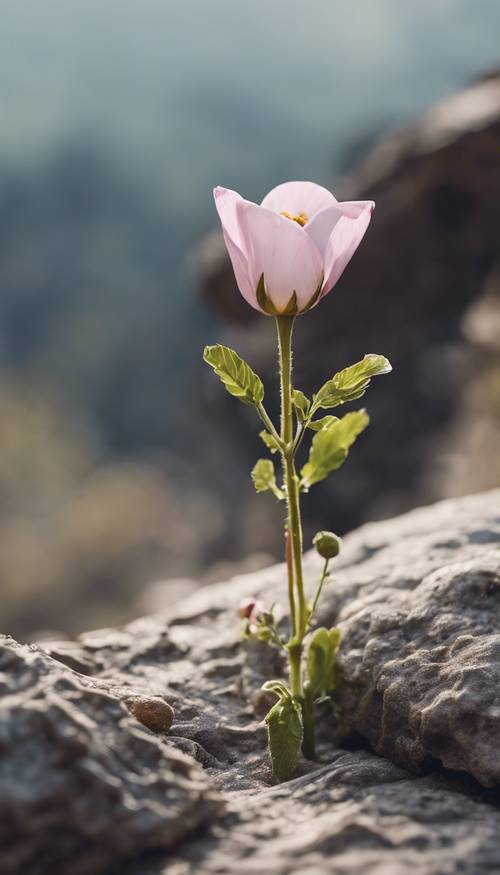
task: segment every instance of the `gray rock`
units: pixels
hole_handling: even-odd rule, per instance
[[[131,868],[125,875],[193,875],[200,872],[227,875],[237,872],[243,875],[367,875],[449,875],[481,875],[498,872],[500,813],[498,809],[466,794],[453,781],[434,776],[416,779],[384,760],[364,752],[353,753],[338,751],[332,763],[292,782],[245,797],[232,799],[231,818],[217,832],[211,842],[200,841],[181,846],[165,866],[159,858],[147,869]]]
[[[377,204],[369,230],[336,289],[295,326],[294,340],[297,386],[310,396],[330,375],[371,351],[389,356],[394,369],[390,376],[375,382],[363,400],[372,418],[369,434],[357,444],[352,458],[334,477],[309,495],[307,524],[310,534],[326,525],[342,534],[369,519],[385,517],[440,499],[494,488],[500,484],[500,408],[496,400],[500,383],[499,321],[500,277],[498,230],[500,224],[500,69],[430,107],[410,125],[386,135],[347,176],[330,183],[339,199],[373,199]],[[211,372],[200,364],[204,403],[200,410],[205,445],[211,449],[205,477],[212,478],[211,491],[220,496],[228,544],[249,550],[264,545],[278,556],[280,531],[273,504],[258,503],[246,486],[248,473],[255,461],[256,444],[245,408],[220,389]],[[200,292],[210,305],[233,323],[231,329],[215,338],[235,349],[256,368],[265,385],[271,408],[278,396],[274,326],[245,303],[238,291],[222,238],[213,234],[204,246],[200,261]],[[230,495],[223,491],[225,482],[231,483]],[[223,463],[227,478],[218,476]]]
[[[237,615],[238,601],[247,594],[286,604],[285,568],[277,566],[199,590],[169,613],[140,619],[121,630],[109,629],[83,635],[75,642],[45,643],[52,655],[84,671],[88,677],[60,670],[79,690],[71,705],[87,719],[86,693],[110,699],[117,714],[96,732],[108,727],[109,751],[96,759],[106,774],[128,740],[121,738],[122,726],[154,747],[154,757],[177,757],[176,747],[204,765],[206,778],[226,801],[225,816],[193,834],[193,821],[184,814],[183,804],[204,822],[214,816],[214,802],[205,781],[194,804],[188,778],[185,803],[165,805],[161,792],[154,808],[167,833],[164,842],[140,840],[134,850],[160,843],[170,849],[144,853],[115,869],[122,875],[225,875],[231,873],[285,875],[406,875],[480,875],[497,872],[500,857],[499,762],[499,637],[500,491],[440,503],[387,521],[367,525],[346,537],[318,620],[341,625],[343,636],[336,703],[340,724],[327,704],[321,707],[319,763],[302,762],[295,780],[275,788],[272,784],[261,717],[266,705],[259,690],[263,680],[286,671],[281,654],[258,643],[241,643]],[[158,696],[173,707],[176,718],[163,744],[127,716],[117,700],[138,701]],[[113,835],[124,830],[104,794],[103,808],[97,804],[91,814]],[[309,589],[313,591],[321,564],[311,552],[304,562]],[[65,802],[74,813],[86,812],[86,790]],[[42,771],[50,784],[49,801],[60,771],[45,760]],[[339,750],[339,730],[356,750]],[[24,828],[28,846],[38,835]],[[64,775],[78,774],[78,759]],[[42,715],[50,700],[45,686]],[[155,758],[150,770],[158,772]]]
[[[364,527],[350,539],[344,563],[352,562],[353,552],[360,560],[343,568],[325,611],[327,621],[336,617],[343,634],[339,665],[342,682],[337,694],[343,736],[361,735],[376,751],[409,768],[420,768],[430,757],[438,759],[448,769],[466,771],[487,787],[500,783],[500,640],[500,491],[479,496],[445,502],[390,521]]]
[[[2,637],[0,645],[0,870],[3,875],[43,875],[68,872],[74,875],[98,875],[119,859],[131,857],[146,848],[169,847],[215,816],[221,806],[199,768],[183,755],[161,743],[130,716],[104,681],[98,685],[61,666],[41,651]]]

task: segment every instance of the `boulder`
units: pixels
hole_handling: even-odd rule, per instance
[[[0,871],[5,875],[46,875],[50,872],[77,875],[98,875],[120,860],[124,860],[148,848],[168,848],[217,815],[221,804],[198,766],[145,729],[121,704],[121,698],[131,694],[130,688],[120,691],[103,681],[95,683],[58,663],[39,649],[19,644],[3,636],[0,642]]]
[[[339,625],[343,636],[334,706],[324,703],[319,714],[319,761],[301,761],[296,778],[274,787],[265,748],[263,681],[286,673],[282,653],[261,643],[241,641],[237,609],[241,597],[255,595],[269,603],[286,601],[285,569],[281,564],[200,589],[169,611],[140,619],[121,629],[104,629],[82,635],[77,641],[45,642],[43,651],[3,641],[1,678],[0,840],[2,872],[143,875],[194,875],[198,873],[257,875],[264,871],[276,875],[404,875],[480,875],[497,872],[500,855],[499,658],[500,490],[425,507],[391,520],[369,524],[347,536],[325,593],[318,622]],[[306,584],[312,593],[321,567],[318,557],[310,552],[305,559]]]
[[[500,475],[498,446],[500,353],[491,343],[498,321],[498,294],[491,291],[499,276],[500,177],[497,160],[500,147],[500,75],[498,71],[434,105],[408,126],[382,138],[348,174],[330,184],[340,199],[374,199],[376,206],[371,225],[359,249],[335,290],[314,310],[297,320],[294,342],[297,386],[310,395],[332,374],[371,351],[389,356],[394,368],[392,375],[375,383],[361,403],[367,406],[373,424],[345,466],[308,498],[311,533],[325,524],[342,534],[365,521],[392,515],[439,499],[497,487]],[[244,479],[256,460],[257,441],[250,441],[251,426],[247,410],[237,408],[206,372],[203,430],[212,449],[209,468],[218,473],[222,464],[215,458],[218,446],[229,483],[242,483],[232,490],[226,522],[227,542],[255,549],[248,532],[279,554],[268,533],[276,531],[271,507],[259,506],[266,521],[257,531],[252,497]],[[221,237],[212,234],[203,245],[200,257],[200,294],[227,319],[228,329],[213,338],[237,349],[262,376],[270,400],[277,395],[275,337],[273,322],[257,313],[239,295]],[[223,486],[214,479],[212,490],[219,495]]]

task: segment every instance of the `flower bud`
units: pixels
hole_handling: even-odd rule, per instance
[[[332,559],[338,555],[342,543],[340,538],[331,532],[325,531],[321,531],[316,534],[313,539],[313,544],[316,550],[321,557],[328,560]]]
[[[242,599],[239,605],[239,614],[240,618],[244,619],[249,618],[257,604],[256,598],[247,598]]]

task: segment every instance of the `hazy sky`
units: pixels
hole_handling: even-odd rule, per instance
[[[144,185],[165,179],[165,189],[179,211],[202,210],[213,183],[252,189],[246,193],[259,196],[276,177],[322,177],[331,171],[351,141],[380,125],[398,123],[480,71],[500,62],[500,2],[496,0],[302,0],[178,0],[0,0],[0,163],[42,162],[65,143],[85,143],[112,154],[114,165]]]

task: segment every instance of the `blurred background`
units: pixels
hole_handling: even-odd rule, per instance
[[[375,198],[378,207],[363,246],[333,295],[296,327],[297,383],[305,392],[367,352],[385,353],[393,360],[394,374],[374,382],[366,399],[373,423],[339,474],[315,488],[305,502],[306,540],[319,527],[343,532],[365,520],[387,516],[439,498],[490,488],[500,483],[500,2],[459,0],[358,0],[251,0],[183,0],[0,0],[0,628],[22,639],[50,630],[68,634],[121,621],[168,603],[198,585],[281,558],[281,510],[269,495],[255,496],[248,473],[262,449],[252,411],[229,397],[201,360],[203,344],[221,341],[238,348],[267,382],[271,410],[277,411],[274,322],[254,313],[239,299],[219,236],[211,189],[219,183],[259,202],[269,188],[288,179],[310,179],[333,187],[339,197]]]

